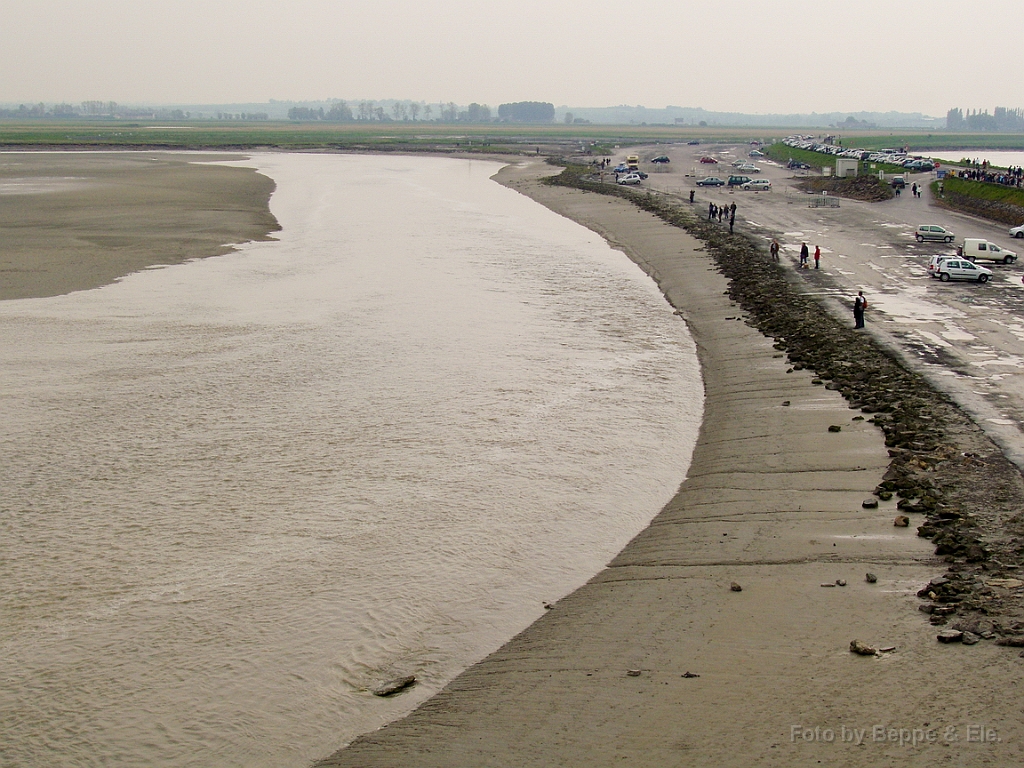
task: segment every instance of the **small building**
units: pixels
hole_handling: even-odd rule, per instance
[[[836,176],[841,178],[850,177],[857,177],[859,168],[859,160],[847,158],[837,158],[836,163]]]

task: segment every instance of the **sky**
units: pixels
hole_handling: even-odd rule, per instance
[[[115,101],[122,104],[202,104],[341,99],[499,104],[516,101],[544,101],[575,108],[626,105],[660,108],[669,105],[748,113],[866,112],[918,112],[943,118],[949,108],[986,109],[1024,106],[1014,41],[1020,6],[1007,0],[755,0],[723,3],[676,0],[332,0],[0,0],[0,103]]]

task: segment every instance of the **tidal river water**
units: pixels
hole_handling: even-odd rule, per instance
[[[106,287],[60,297],[0,303],[0,766],[300,767],[406,712],[542,614],[544,601],[555,601],[598,571],[667,502],[684,477],[699,427],[703,396],[693,342],[646,275],[594,234],[493,182],[496,163],[453,159],[272,154],[241,160],[277,180],[271,206],[283,228],[276,242],[245,244],[236,253],[138,273]],[[420,684],[388,700],[366,691],[384,678],[415,673]]]

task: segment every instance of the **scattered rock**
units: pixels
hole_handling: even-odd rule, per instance
[[[553,605],[547,602],[543,602],[543,607],[545,610],[549,610],[553,609]]]
[[[896,651],[896,646],[886,646],[884,647],[880,647],[878,650],[879,653],[888,653]]]
[[[1012,647],[1024,647],[1024,637],[1020,636],[1014,636],[1012,637],[1008,637],[1002,638],[997,641],[997,645]]]
[[[641,675],[642,671],[639,669],[627,669],[627,675],[633,677],[637,677]]]
[[[842,579],[837,579],[835,583],[836,583],[837,586],[841,587],[845,587],[847,584],[846,580]]]
[[[1003,579],[999,578],[995,579],[990,579],[985,582],[986,586],[999,587],[1010,589],[1016,588],[1024,586],[1024,581],[1018,579],[1008,578]]]
[[[682,678],[690,679],[694,678],[698,678],[701,676],[698,674],[692,673],[688,671],[681,675]]]
[[[894,527],[909,527],[910,521],[908,517],[904,515],[898,515],[894,520]]]
[[[730,586],[731,591],[737,592],[741,592],[742,590],[742,586],[735,582],[732,582]]]
[[[791,401],[787,400],[785,401],[783,401],[782,405],[785,406],[789,406],[791,405]]]
[[[981,638],[977,635],[973,633],[969,632],[964,632],[962,639],[963,644],[967,645],[971,645],[975,644],[979,642]]]
[[[877,654],[878,649],[871,647],[856,639],[850,642],[850,652],[860,655],[865,655],[865,656]]]
[[[417,680],[414,674],[402,677],[393,679],[383,683],[372,690],[372,693],[377,696],[386,697],[399,692],[415,684]]]
[[[937,635],[937,640],[942,643],[951,643],[962,642],[964,635],[963,631],[952,629],[944,630]]]
[[[874,509],[878,507],[878,499],[873,498],[869,499],[862,500],[862,507],[866,509]]]
[[[839,425],[830,425],[828,428],[828,432],[832,433],[836,433],[841,432],[842,427]]]
[[[819,585],[822,587],[829,588],[833,588],[837,585],[834,583],[823,583]]]
[[[873,584],[877,582],[877,576],[872,573],[865,573],[865,582]]]

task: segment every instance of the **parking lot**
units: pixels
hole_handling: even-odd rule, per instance
[[[810,196],[795,187],[799,174],[763,158],[755,158],[761,177],[773,181],[770,192],[696,186],[697,179],[709,173],[727,179],[734,161],[746,157],[751,147],[743,145],[660,145],[642,149],[641,159],[665,154],[672,162],[655,166],[643,160],[640,167],[651,174],[642,187],[676,195],[685,202],[693,189],[696,213],[706,215],[708,204],[737,205],[736,230],[762,240],[766,251],[773,236],[782,243],[782,265],[830,310],[853,324],[852,297],[861,289],[869,299],[866,330],[897,351],[938,388],[952,395],[1018,464],[1024,468],[1024,286],[1024,241],[1010,238],[1007,227],[934,207],[927,186],[921,199],[908,194],[878,204],[841,199],[839,207],[810,207]],[[928,276],[927,263],[934,254],[954,255],[956,244],[966,237],[983,237],[1023,257],[1016,264],[984,263],[994,273],[987,284],[957,281],[941,282]],[[914,235],[920,224],[936,224],[956,234],[955,243],[917,242]],[[821,269],[798,270],[801,243],[822,248]],[[907,183],[930,183],[933,173],[908,174]],[[703,155],[718,158],[718,165],[698,162]]]

